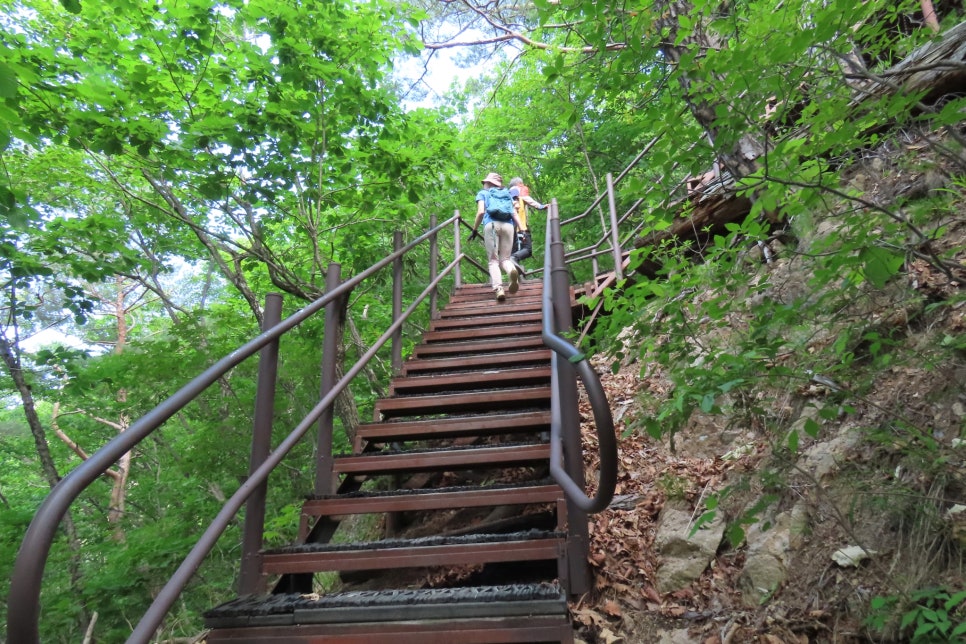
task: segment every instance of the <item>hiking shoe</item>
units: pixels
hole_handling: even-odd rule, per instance
[[[506,297],[502,285],[495,290],[496,295],[496,299],[499,303],[505,301]]]
[[[521,282],[525,278],[526,272],[524,268],[520,263],[520,262],[515,259],[511,257],[511,261],[516,268],[519,275]]]
[[[514,294],[518,291],[519,287],[519,273],[516,268],[512,268],[509,274],[509,282],[508,291],[510,294]]]

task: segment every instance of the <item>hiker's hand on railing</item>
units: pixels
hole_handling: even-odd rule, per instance
[[[475,239],[481,238],[480,237],[478,229],[474,229],[470,235],[468,239],[468,241],[472,241]]]

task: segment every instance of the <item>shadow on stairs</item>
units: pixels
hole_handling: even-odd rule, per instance
[[[278,580],[272,593],[239,598],[206,612],[207,642],[322,642],[416,644],[479,644],[513,642],[574,642],[567,597],[575,591],[569,578],[572,560],[587,554],[567,542],[567,505],[560,487],[548,478],[550,411],[550,353],[541,340],[541,282],[525,282],[517,293],[499,304],[486,284],[459,287],[392,383],[389,396],[376,402],[376,422],[357,427],[353,453],[334,457],[332,468],[340,483],[337,493],[308,499],[303,506],[299,543],[260,553],[262,578]],[[332,543],[339,523],[350,515],[382,515],[385,538],[359,543]],[[339,573],[341,589],[321,594],[314,576],[321,573]]]

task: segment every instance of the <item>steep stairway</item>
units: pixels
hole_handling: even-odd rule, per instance
[[[567,605],[572,560],[587,554],[567,541],[567,508],[561,488],[548,477],[551,387],[550,353],[541,340],[541,283],[528,281],[502,304],[485,284],[459,287],[391,384],[388,397],[376,401],[374,421],[357,427],[353,452],[331,459],[336,493],[310,498],[303,504],[299,543],[260,552],[261,575],[278,582],[271,594],[241,597],[206,612],[207,642],[323,642],[417,644],[446,643],[573,642],[573,633]],[[336,528],[347,516],[382,515],[383,538],[359,543],[336,543]],[[313,576],[317,573],[339,573],[343,589],[319,596]]]

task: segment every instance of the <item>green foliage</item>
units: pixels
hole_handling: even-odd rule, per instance
[[[877,596],[870,601],[870,613],[865,622],[868,627],[878,634],[895,625],[895,621],[901,613],[897,629],[901,638],[914,644],[921,644],[959,641],[966,637],[966,591],[953,592],[946,588],[938,587],[917,590],[908,597],[894,596]]]

